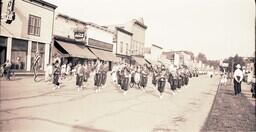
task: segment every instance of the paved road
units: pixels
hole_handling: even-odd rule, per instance
[[[211,79],[206,76],[201,76],[197,78],[192,78],[188,88],[183,88],[180,92],[175,95],[171,95],[169,85],[165,91],[164,96],[161,100],[150,84],[145,92],[134,88],[130,89],[125,96],[109,82],[106,88],[99,93],[95,93],[90,83],[86,90],[79,92],[74,89],[74,80],[66,81],[62,83],[62,88],[57,90],[52,90],[52,85],[41,82],[34,83],[32,78],[28,77],[24,78],[16,78],[16,81],[0,81],[0,131],[7,131],[35,132],[39,131],[56,132],[56,131],[65,132],[102,131],[183,131],[200,131],[206,119],[216,93],[218,81],[217,77]]]

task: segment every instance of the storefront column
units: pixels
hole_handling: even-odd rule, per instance
[[[12,43],[12,38],[8,37],[7,40],[7,46],[6,59],[7,60],[11,61],[11,57]]]
[[[44,57],[45,61],[43,62],[45,62],[44,66],[44,70],[46,70],[47,64],[49,63],[50,53],[50,44],[46,43],[45,46],[45,59]]]
[[[28,41],[28,45],[27,58],[27,71],[30,71],[31,69],[31,53],[32,45],[32,41]]]

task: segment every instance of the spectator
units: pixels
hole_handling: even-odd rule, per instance
[[[240,64],[237,64],[236,67],[236,69],[234,73],[234,87],[235,95],[242,93],[241,92],[241,82],[243,79],[243,73],[241,69],[239,68],[241,68]]]

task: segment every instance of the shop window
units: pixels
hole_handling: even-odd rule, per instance
[[[12,42],[12,49],[11,56],[12,68],[18,70],[26,70],[27,62],[27,53],[28,45],[28,41],[16,39],[13,39]]]
[[[38,69],[40,70],[44,70],[44,66],[45,62],[44,63],[45,59],[44,60],[45,56],[45,45],[44,43],[32,42],[31,53],[31,71],[33,68],[32,69],[33,65],[33,64],[36,53],[38,50],[38,52],[40,56],[40,58],[38,64]]]
[[[41,18],[33,15],[29,15],[28,30],[28,34],[31,35],[40,36],[41,21]]]

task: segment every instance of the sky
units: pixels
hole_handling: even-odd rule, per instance
[[[166,50],[186,50],[191,51],[196,55],[200,52],[205,54],[208,59],[222,59],[237,54],[240,56],[254,56],[255,50],[255,5],[254,0],[64,0],[44,0],[58,6],[55,12],[65,14],[87,22],[93,22],[102,25],[106,25],[121,24],[135,18],[143,17],[144,23],[148,27],[146,31],[146,46],[153,44],[159,45]]]

